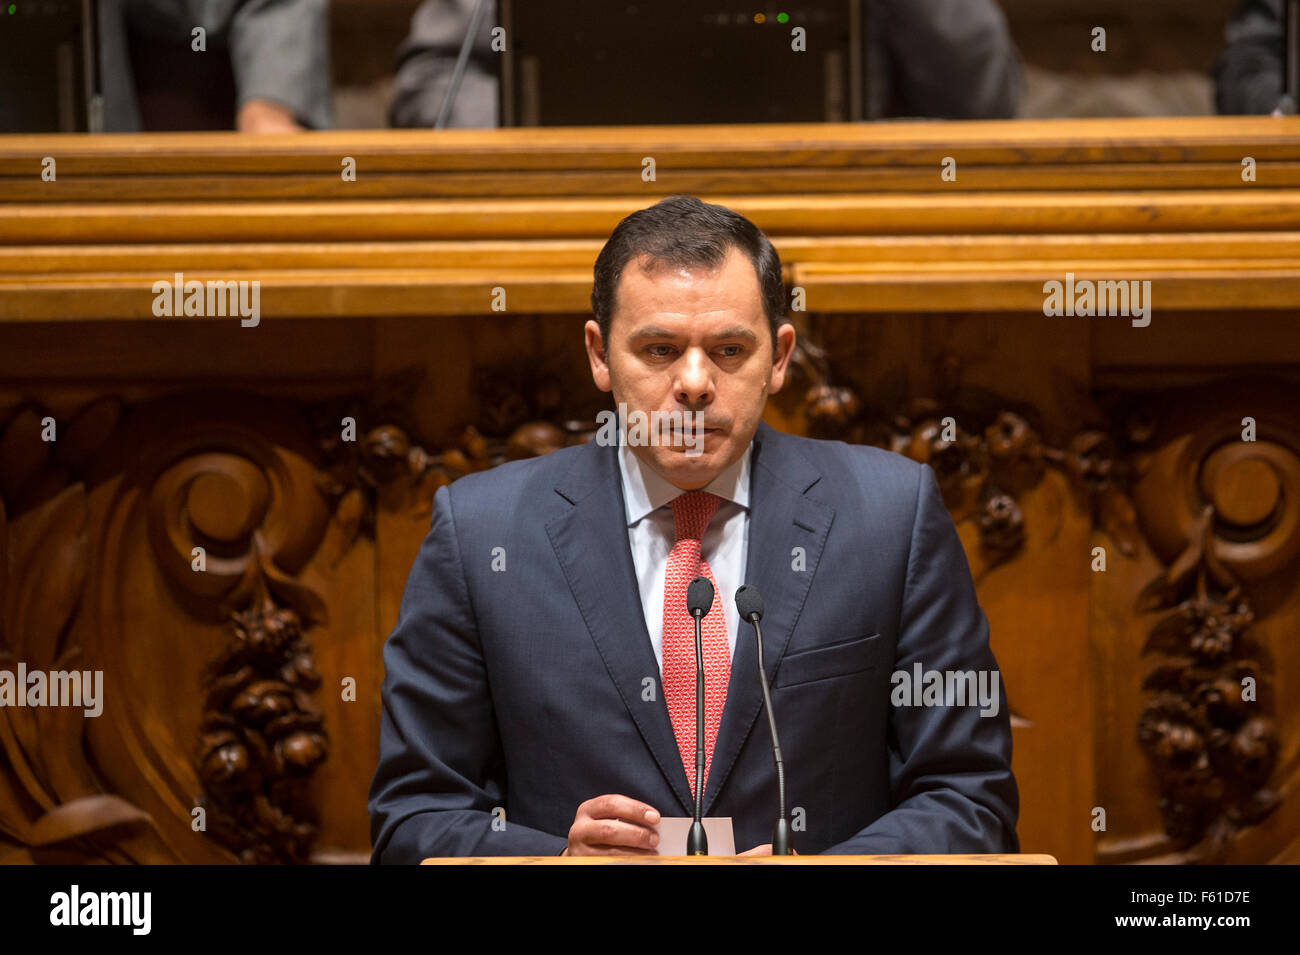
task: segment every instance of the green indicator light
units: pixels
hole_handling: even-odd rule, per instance
[[[8,15],[15,15],[17,8],[16,4],[10,4],[7,9]]]
[[[789,15],[786,13],[778,13],[777,18],[778,22],[783,24],[789,22]]]

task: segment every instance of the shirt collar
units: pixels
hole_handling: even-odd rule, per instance
[[[633,526],[648,514],[669,503],[684,492],[642,462],[627,443],[620,443],[618,457],[628,527]],[[722,471],[707,485],[701,489],[749,509],[750,467],[753,444],[752,440],[740,458]]]

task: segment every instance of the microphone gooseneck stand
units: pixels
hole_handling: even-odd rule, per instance
[[[763,614],[763,601],[757,589],[751,586],[743,586],[736,592],[736,603],[741,617],[753,626],[756,634],[758,675],[771,738],[778,785],[779,815],[773,831],[772,855],[792,855],[791,834],[786,811],[786,794],[784,762],[779,742],[775,717],[767,678],[764,667],[763,644],[760,621]]]
[[[714,597],[714,588],[707,578],[701,576],[694,578],[688,587],[687,608],[694,620],[694,631],[696,658],[696,717],[694,819],[688,835],[686,855],[708,855],[708,841],[702,822],[702,794],[705,772],[705,758],[703,734],[705,689],[704,669],[702,645],[702,619],[711,609]]]

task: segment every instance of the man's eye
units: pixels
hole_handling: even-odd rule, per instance
[[[744,349],[742,345],[729,345],[722,347],[723,357],[730,358],[738,357],[743,353]]]
[[[666,357],[673,351],[672,346],[666,345],[650,345],[646,350],[654,357]]]

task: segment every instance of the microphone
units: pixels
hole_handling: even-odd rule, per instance
[[[687,592],[687,609],[694,619],[694,630],[697,672],[696,689],[696,758],[694,819],[687,840],[686,855],[708,855],[707,839],[701,819],[702,813],[702,793],[705,770],[705,755],[703,737],[705,683],[701,633],[702,619],[711,609],[715,593],[712,583],[705,577],[701,576],[692,579]]]
[[[764,670],[762,634],[760,624],[764,609],[762,597],[755,587],[747,585],[738,588],[735,596],[736,604],[741,618],[752,624],[756,632],[758,673],[769,727],[778,782],[779,817],[773,830],[772,855],[790,855],[792,850],[790,831],[786,810],[785,777],[784,764],[779,741],[768,681]]]

